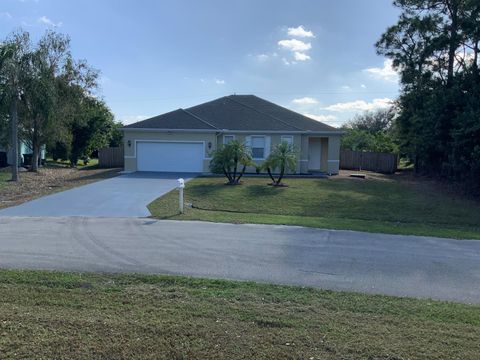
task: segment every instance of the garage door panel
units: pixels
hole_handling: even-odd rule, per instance
[[[203,168],[204,148],[203,143],[185,142],[147,142],[141,141],[137,143],[137,171],[144,171],[171,172],[202,172]]]

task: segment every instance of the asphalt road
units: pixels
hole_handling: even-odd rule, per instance
[[[215,278],[224,278],[286,284],[294,284],[340,290],[350,290],[363,292],[480,303],[480,241],[442,239],[425,237],[402,236],[281,226],[220,224],[201,222],[158,221],[149,219],[95,218],[70,217],[60,218],[22,218],[0,217],[0,268],[50,269],[79,271],[134,272],[176,274]]]

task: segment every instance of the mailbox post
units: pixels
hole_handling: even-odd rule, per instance
[[[184,212],[184,189],[185,185],[184,180],[183,178],[180,178],[176,181],[178,181],[179,197],[179,211],[182,215]]]

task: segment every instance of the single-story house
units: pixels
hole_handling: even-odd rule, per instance
[[[208,173],[212,151],[221,144],[225,144],[234,139],[246,143],[251,149],[254,161],[259,165],[268,157],[271,147],[283,141],[287,141],[295,145],[299,150],[296,173],[323,172],[337,175],[339,167],[340,138],[342,131],[253,95],[231,95],[185,109],[180,109],[128,125],[124,127],[124,161],[125,171],[193,172]],[[253,172],[255,168],[246,170]]]

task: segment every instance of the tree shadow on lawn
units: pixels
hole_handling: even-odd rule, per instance
[[[286,187],[281,187],[269,186],[267,181],[266,180],[265,185],[249,185],[245,186],[245,189],[246,195],[251,196],[257,197],[268,196],[268,197],[272,196],[279,195],[281,191],[286,189]]]

